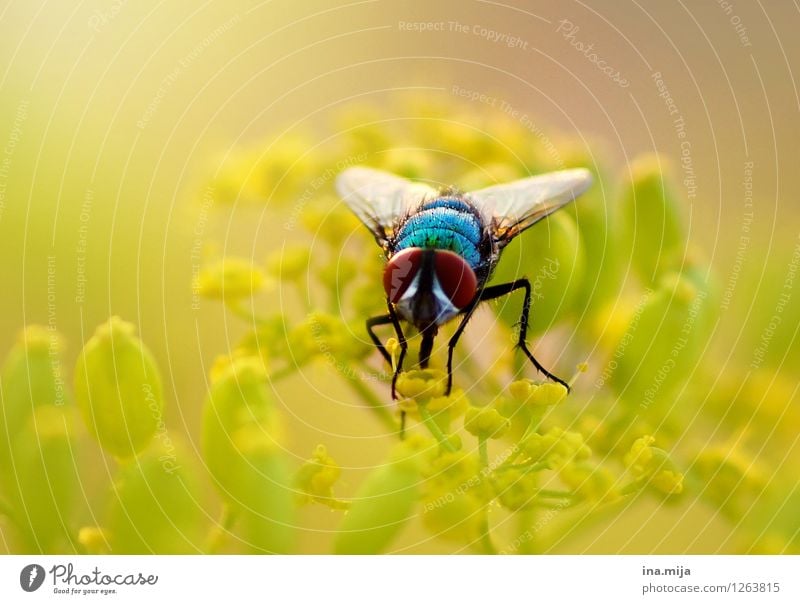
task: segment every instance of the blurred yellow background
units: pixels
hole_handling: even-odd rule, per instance
[[[96,326],[114,314],[133,322],[156,357],[165,380],[167,425],[177,433],[197,434],[209,367],[216,355],[229,349],[243,330],[220,305],[193,300],[192,281],[200,249],[258,259],[292,241],[296,234],[262,206],[247,204],[232,211],[204,206],[203,193],[232,153],[300,133],[318,136],[320,143],[337,132],[333,117],[352,104],[372,104],[380,117],[392,118],[392,100],[411,91],[437,102],[464,102],[480,112],[481,102],[527,115],[532,139],[575,139],[614,174],[623,175],[634,156],[655,150],[672,159],[678,194],[689,202],[689,241],[703,252],[725,289],[735,273],[751,275],[733,292],[714,341],[721,354],[720,376],[732,358],[746,366],[758,342],[731,331],[738,325],[758,335],[770,319],[752,308],[771,308],[797,242],[799,182],[795,175],[800,135],[800,99],[794,74],[800,55],[800,15],[792,3],[775,1],[759,3],[567,2],[302,2],[210,1],[205,3],[108,0],[78,2],[9,1],[0,11],[0,239],[5,258],[0,267],[0,350],[8,350],[24,324],[54,325],[67,337],[66,364],[69,368]],[[301,461],[322,440],[352,472],[341,494],[351,493],[371,455],[382,458],[387,448],[376,422],[359,408],[291,397],[306,381],[325,380],[324,368],[313,367],[286,383],[282,394],[291,427],[289,448]],[[644,506],[563,551],[654,551],[727,552],[735,550],[729,531],[710,509],[692,510],[687,523],[681,508],[656,513]],[[795,324],[785,321],[773,343],[772,364],[800,370]],[[752,162],[752,231],[740,262],[737,258],[748,213],[748,162]],[[325,532],[335,525],[323,513],[307,513],[306,523]],[[105,460],[88,489],[100,492],[113,469]],[[325,551],[328,536],[323,532],[304,549]],[[644,526],[635,543],[624,538],[631,523]],[[103,458],[98,446],[81,453],[98,464]],[[435,543],[422,543],[417,551],[448,551]],[[365,447],[337,447],[361,438]],[[406,545],[425,537],[406,535]],[[618,81],[601,71],[609,66]]]

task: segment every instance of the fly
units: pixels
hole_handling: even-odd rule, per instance
[[[514,237],[572,201],[589,187],[593,179],[587,169],[570,169],[535,176],[466,193],[453,188],[435,189],[386,172],[364,167],[350,167],[338,176],[336,184],[339,195],[371,232],[387,258],[382,280],[387,300],[387,314],[369,318],[365,324],[370,337],[384,358],[391,364],[391,356],[373,330],[380,325],[393,325],[401,350],[392,379],[392,398],[396,399],[396,385],[408,346],[400,321],[413,325],[421,335],[419,363],[423,369],[427,367],[439,327],[457,317],[462,317],[448,344],[446,394],[451,392],[453,355],[456,344],[479,303],[501,297],[521,289],[524,294],[517,345],[538,370],[550,379],[569,388],[568,384],[545,369],[529,350],[526,339],[531,302],[531,286],[527,277],[491,286],[487,284],[504,248]]]

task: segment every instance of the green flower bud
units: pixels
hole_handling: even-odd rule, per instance
[[[669,171],[666,160],[654,155],[639,157],[630,166],[631,179],[624,192],[619,206],[622,212],[623,237],[620,242],[627,242],[630,247],[620,249],[630,260],[644,285],[654,283],[665,271],[677,266],[676,262],[680,261],[680,252],[684,245],[684,237],[678,202],[672,190],[670,177],[661,173]]]
[[[80,354],[75,369],[75,398],[87,426],[104,449],[121,459],[132,457],[147,445],[162,421],[163,400],[160,376],[153,356],[140,339],[136,337],[134,326],[117,317],[112,317],[104,324],[98,327],[94,335],[86,344]]]
[[[649,468],[653,461],[653,448],[651,445],[655,442],[655,438],[651,436],[643,436],[635,441],[628,452],[623,459],[626,466],[635,476],[640,477],[647,474]]]
[[[398,377],[396,387],[398,393],[404,397],[414,399],[419,403],[423,404],[434,397],[441,397],[445,394],[447,377],[444,372],[436,369],[425,369],[421,370],[413,370],[402,373]]]
[[[6,435],[15,435],[27,424],[36,407],[51,405],[59,406],[67,402],[61,365],[60,355],[63,345],[61,336],[57,332],[35,325],[27,328],[20,333],[3,366],[0,393],[2,408],[0,415],[0,479],[12,486],[15,480],[11,466],[11,448]]]
[[[690,276],[668,273],[662,279],[657,290],[643,294],[638,304],[625,319],[627,326],[612,347],[603,379],[619,393],[624,392],[622,403],[637,406],[641,412],[659,412],[667,402],[672,407],[674,390],[685,382],[685,376],[691,373],[705,350],[712,306],[708,291]]]
[[[238,523],[244,533],[243,539],[256,551],[285,552],[291,548],[294,492],[291,486],[291,478],[278,441],[279,429],[272,396],[267,387],[267,376],[262,363],[255,359],[242,358],[234,360],[212,385],[203,413],[202,440],[203,457],[221,495],[236,512]]]
[[[62,553],[70,544],[69,523],[75,504],[78,487],[80,480],[76,472],[74,432],[69,411],[62,406],[46,405],[36,407],[26,422],[13,437],[12,452],[12,466],[16,479],[6,487],[25,543],[25,551],[31,553]]]
[[[196,287],[201,296],[211,299],[218,299],[228,301],[233,301],[243,298],[248,298],[261,289],[264,283],[264,274],[248,260],[234,257],[229,257],[213,263],[203,268],[198,277]]]
[[[420,473],[416,450],[403,443],[396,448],[389,462],[372,471],[360,488],[353,499],[349,510],[341,523],[334,542],[334,552],[338,554],[375,554],[384,552],[402,529],[415,516],[414,507],[420,496]]]
[[[183,554],[196,553],[203,544],[201,530],[207,520],[202,504],[194,464],[187,449],[165,432],[162,438],[134,461],[121,465],[108,496],[109,501],[105,535],[114,554]]]
[[[543,434],[535,433],[527,437],[520,445],[522,451],[533,462],[539,463],[543,462],[552,467],[559,467],[572,461],[588,459],[591,455],[591,449],[585,444],[582,434],[575,432],[565,431],[557,426]]]
[[[524,276],[529,279],[532,289],[531,305],[532,309],[529,319],[529,336],[541,333],[572,311],[574,296],[581,286],[584,272],[585,256],[574,220],[569,214],[561,212],[549,217],[541,224],[525,232],[511,242],[503,252],[503,256],[494,274],[493,282],[506,282]],[[519,324],[523,294],[521,292],[499,301],[497,308],[499,316],[510,326]]]
[[[302,503],[317,502],[335,509],[343,509],[347,507],[347,503],[336,499],[333,492],[333,486],[341,474],[341,469],[337,462],[329,455],[325,446],[320,444],[316,449],[312,458],[302,465],[295,478],[296,487],[304,494],[300,498]]]
[[[480,436],[495,439],[502,437],[507,431],[509,427],[509,420],[502,416],[496,409],[486,407],[482,408],[474,407],[469,407],[466,412],[464,427],[467,431],[476,436]]]
[[[649,484],[664,495],[676,495],[682,493],[684,476],[677,468],[666,451],[652,446],[655,440],[652,436],[643,436],[635,441],[628,453],[624,456],[623,461],[633,475],[640,479],[647,479]]]
[[[517,400],[533,407],[546,407],[555,405],[561,402],[567,396],[568,391],[562,384],[549,382],[537,383],[530,380],[519,380],[514,382],[509,386],[509,390],[512,396]]]

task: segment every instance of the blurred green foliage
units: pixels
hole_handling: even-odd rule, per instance
[[[106,553],[303,552],[303,508],[321,506],[340,519],[331,550],[340,554],[389,552],[413,524],[454,551],[541,553],[628,512],[647,497],[665,514],[671,506],[699,505],[731,525],[740,552],[798,552],[797,484],[765,469],[786,463],[800,419],[792,407],[796,383],[778,370],[793,339],[779,331],[755,368],[740,360],[722,373],[715,370],[725,347],[713,347],[720,287],[704,259],[686,244],[685,209],[661,157],[639,157],[619,177],[611,176],[582,148],[533,142],[524,124],[447,106],[427,106],[416,101],[406,107],[412,117],[387,122],[371,107],[354,108],[341,117],[341,135],[323,144],[299,135],[278,140],[267,154],[243,152],[212,183],[223,204],[266,203],[271,216],[297,231],[295,244],[272,252],[264,261],[233,257],[211,259],[191,285],[205,298],[220,301],[243,322],[246,334],[210,369],[199,438],[203,467],[188,461],[187,445],[166,431],[160,370],[133,325],[112,317],[85,344],[77,360],[72,388],[64,381],[60,337],[50,329],[28,326],[6,358],[0,391],[0,511],[13,529],[13,551]],[[492,326],[473,355],[459,348],[454,391],[445,397],[442,351],[436,351],[430,370],[415,370],[413,351],[397,386],[402,399],[392,407],[387,391],[391,371],[365,341],[363,320],[382,311],[381,258],[369,234],[333,195],[332,178],[346,166],[363,164],[468,190],[555,169],[583,166],[595,173],[596,183],[577,203],[523,234],[508,247],[493,279],[503,282],[527,274],[535,292],[530,336],[544,343],[541,359],[557,359],[557,373],[574,366],[571,395],[561,386],[524,377],[532,371],[512,348],[521,301],[507,300],[492,306]],[[338,480],[351,480],[328,446],[320,445],[304,463],[290,457],[283,444],[293,431],[273,393],[283,379],[319,364],[350,389],[350,400],[382,421],[389,457],[376,461],[351,498],[337,498]],[[77,450],[87,443],[75,427],[78,414],[115,467],[103,516],[88,518],[78,505],[82,468]],[[281,312],[258,296],[265,288],[293,290],[302,302]],[[200,483],[216,487],[218,519],[210,518]],[[407,439],[400,441],[399,409],[408,414]],[[743,336],[758,347],[760,331]],[[313,384],[306,384],[308,397],[320,397]],[[386,342],[396,361],[397,341]],[[769,266],[779,282],[782,269]]]

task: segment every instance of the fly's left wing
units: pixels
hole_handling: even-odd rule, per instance
[[[349,207],[370,230],[381,247],[385,249],[399,220],[426,199],[436,198],[437,190],[420,183],[415,183],[398,176],[375,169],[357,166],[346,169],[336,178],[336,188],[338,193]]]
[[[592,177],[589,171],[581,168],[560,171],[539,175],[505,184],[493,186],[470,193],[467,196],[482,213],[487,224],[491,225],[494,236],[501,248],[520,233],[573,200],[591,185]]]

